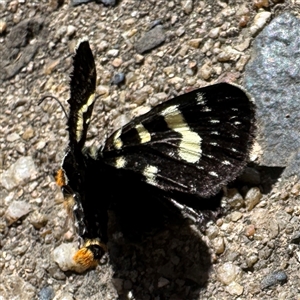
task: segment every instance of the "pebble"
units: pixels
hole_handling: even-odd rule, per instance
[[[144,56],[139,54],[136,54],[134,57],[136,63],[140,64],[141,63],[144,61]]]
[[[49,75],[53,73],[53,72],[59,64],[60,63],[60,59],[56,59],[58,60],[50,61],[44,66],[44,71],[45,75]]]
[[[118,85],[124,82],[125,80],[125,74],[123,73],[118,73],[116,74],[115,74],[111,82],[112,85]]]
[[[189,47],[187,45],[183,45],[179,51],[179,55],[183,57],[187,54]]]
[[[152,21],[149,27],[149,29],[151,29],[159,25],[162,25],[162,20],[160,19],[156,19],[158,20],[154,20],[153,23]]]
[[[22,139],[24,139],[26,141],[30,140],[33,136],[34,137],[35,132],[32,126],[28,127],[27,127],[23,133],[22,135]]]
[[[121,58],[116,58],[112,61],[112,65],[116,68],[120,67],[122,63],[123,62]]]
[[[256,231],[255,226],[254,224],[251,224],[247,226],[245,230],[245,234],[247,237],[251,237],[254,236],[254,235]]]
[[[232,188],[234,189],[229,189],[228,188],[226,197],[224,197],[226,202],[227,203],[229,204],[231,208],[236,208],[234,209],[240,208],[244,206],[244,200],[243,198],[238,191],[239,190]]]
[[[201,43],[203,39],[201,38],[195,38],[197,39],[192,39],[188,41],[188,45],[194,48],[199,48],[200,44]]]
[[[224,238],[222,237],[218,237],[213,240],[212,239],[212,244],[216,254],[221,254],[225,251],[225,247]]]
[[[269,1],[267,0],[254,0],[253,2],[253,6],[258,9],[259,9],[263,7],[269,7]]]
[[[56,297],[55,295],[55,299],[54,297],[53,300],[74,300],[74,298],[72,294],[68,292],[60,292],[62,293],[58,293]]]
[[[168,77],[173,77],[175,72],[175,68],[172,64],[172,66],[165,67],[163,70],[164,74],[165,72]]]
[[[234,296],[235,295],[239,296],[243,294],[244,288],[243,286],[236,282],[234,282],[230,283],[226,288],[226,291],[230,294]]]
[[[107,97],[109,95],[110,91],[110,90],[109,86],[103,85],[98,85],[96,89],[98,95],[104,96]]]
[[[246,258],[246,261],[248,268],[254,267],[253,266],[258,260],[259,259],[257,255],[255,254],[254,254],[250,255],[250,256]]]
[[[100,52],[104,51],[109,47],[109,43],[107,41],[103,40],[102,40],[97,47],[98,51]]]
[[[66,34],[68,37],[72,37],[76,32],[76,27],[72,25],[68,25],[67,27],[67,31]]]
[[[136,44],[136,51],[140,54],[141,54],[154,48],[160,45],[165,41],[166,37],[165,33],[162,26],[160,24],[144,34],[144,36],[139,39]]]
[[[271,12],[263,11],[259,11],[257,15],[255,17],[251,26],[249,30],[252,35],[253,36],[257,34],[263,27],[264,29],[264,27],[271,17]]]
[[[193,10],[193,1],[191,0],[182,0],[182,8],[185,14],[190,14]]]
[[[6,211],[5,213],[5,217],[8,223],[8,225],[10,225],[14,223],[21,218],[26,215],[31,211],[31,205],[28,203],[24,201],[13,201],[9,206]]]
[[[188,64],[186,71],[186,73],[190,76],[192,76],[196,74],[197,70],[197,62],[195,61],[190,61]]]
[[[228,285],[231,283],[240,279],[242,272],[241,268],[237,266],[232,263],[228,262],[225,263],[217,268],[217,277],[219,281],[226,285]]]
[[[209,33],[208,34],[209,37],[215,39],[219,36],[220,31],[220,27],[216,27],[216,28],[211,29]]]
[[[10,190],[17,186],[21,184],[32,176],[34,176],[37,172],[33,159],[29,156],[25,157],[22,157],[18,159],[15,163],[10,166],[8,170],[4,171],[0,176],[0,182],[5,189]]]
[[[129,84],[137,81],[138,77],[134,72],[128,72],[130,73],[126,74],[126,82],[128,86]]]
[[[4,20],[0,20],[0,35],[4,33],[5,33],[5,32],[7,28],[7,24]]]
[[[242,213],[238,211],[234,211],[230,216],[232,221],[235,222],[236,222],[242,218],[243,216],[243,214]]]
[[[218,236],[220,230],[219,230],[218,226],[214,225],[212,225],[207,228],[205,233],[207,234],[205,235],[209,237],[209,239],[213,239]]]
[[[15,133],[12,133],[6,136],[6,140],[9,142],[13,142],[21,138],[20,137],[17,133],[13,132]]]
[[[212,75],[213,71],[211,62],[207,62],[209,63],[206,63],[202,66],[201,67],[199,70],[199,74],[202,79],[206,80],[210,79],[210,78]]]
[[[170,282],[168,279],[161,277],[158,279],[158,284],[157,282],[158,288],[161,288],[169,284]]]
[[[82,266],[77,265],[73,259],[73,257],[77,251],[78,250],[77,245],[77,243],[64,243],[56,247],[53,251],[53,258],[54,262],[56,262],[61,270],[65,272],[68,271],[77,271],[75,272],[81,273],[85,271]]]
[[[261,288],[262,290],[278,284],[282,284],[286,282],[288,278],[286,274],[283,270],[278,270],[264,277],[261,282]]]
[[[55,294],[53,288],[51,286],[47,286],[43,288],[42,288],[38,294],[38,300],[52,300],[54,298]]]
[[[110,57],[114,57],[118,56],[119,52],[119,50],[117,49],[112,49],[107,51],[107,56]]]
[[[237,50],[238,51],[242,52],[249,48],[251,40],[250,38],[247,38],[245,39],[240,43],[234,46],[233,48]]]
[[[178,28],[175,33],[176,33],[176,35],[180,37],[181,36],[185,33],[185,28],[182,26]]]
[[[242,72],[240,71],[244,71],[244,70],[246,66],[246,65],[250,59],[252,57],[249,55],[242,55],[236,64],[236,70]]]
[[[245,15],[241,16],[241,17],[239,21],[239,26],[242,28],[247,26],[249,21],[249,17],[248,15]]]
[[[181,83],[185,80],[183,78],[179,77],[174,77],[172,78],[167,81],[168,83],[169,84],[174,85],[180,83]]]
[[[38,230],[45,226],[47,224],[48,220],[47,216],[37,211],[35,211],[31,214],[30,218],[30,222],[34,227],[34,228]]]
[[[258,187],[252,187],[247,193],[245,197],[245,203],[248,211],[251,211],[260,201],[262,197],[262,195]]]
[[[38,142],[35,147],[36,147],[36,151],[37,149],[38,151],[44,149],[47,143],[45,140],[42,140]]]
[[[240,52],[229,46],[227,46],[221,51],[217,57],[218,61],[221,62],[236,61],[240,58],[241,54]]]

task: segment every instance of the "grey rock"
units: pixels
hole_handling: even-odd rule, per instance
[[[111,82],[112,85],[118,85],[124,82],[125,78],[125,74],[123,73],[118,73],[116,74],[115,74]]]
[[[265,289],[275,285],[284,283],[286,282],[288,278],[285,272],[281,270],[279,270],[265,276],[261,282],[261,289]]]
[[[41,300],[50,300],[54,298],[55,294],[53,288],[49,286],[42,288],[39,293],[38,295],[38,299]]]
[[[104,4],[104,5],[111,6],[115,6],[117,2],[116,0],[96,0],[96,3],[99,3],[100,2]]]
[[[299,87],[300,75],[299,63],[300,51],[300,20],[288,13],[284,13],[275,19],[259,34],[254,43],[252,59],[246,67],[245,78],[245,87],[255,98],[257,106],[257,120],[259,125],[258,141],[262,148],[263,152],[261,159],[261,164],[267,166],[287,167],[283,175],[287,177],[296,174],[300,174],[299,164],[300,162],[300,136],[298,128],[300,128],[299,108],[300,102],[300,91]]]
[[[158,46],[164,42],[166,38],[166,36],[162,26],[156,26],[145,34],[137,43],[136,46],[136,51],[141,54],[154,48]]]
[[[33,59],[38,50],[39,46],[38,42],[31,44],[30,42],[39,36],[44,27],[44,23],[42,19],[37,18],[29,19],[22,20],[20,23],[13,27],[7,37],[6,47],[4,47],[4,51],[0,50],[1,61],[0,62],[0,67],[2,71],[0,75],[0,79],[5,80],[12,78],[14,76]]]
[[[71,3],[74,7],[75,6],[87,3],[92,2],[92,0],[72,0]]]

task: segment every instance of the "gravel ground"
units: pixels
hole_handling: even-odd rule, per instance
[[[0,299],[211,299],[300,299],[298,270],[300,258],[299,243],[299,223],[300,206],[298,202],[300,186],[295,177],[283,182],[262,169],[248,169],[250,178],[259,177],[255,182],[229,190],[227,201],[231,204],[228,213],[208,225],[203,235],[195,224],[183,219],[171,223],[157,234],[148,236],[141,242],[127,242],[114,225],[114,214],[111,212],[109,254],[97,269],[80,274],[69,271],[63,272],[54,260],[53,251],[62,245],[77,241],[62,203],[63,197],[52,176],[59,166],[67,143],[66,118],[56,101],[46,101],[40,106],[36,105],[43,94],[57,96],[66,108],[69,94],[69,77],[72,67],[72,55],[74,47],[80,38],[87,36],[95,56],[98,76],[97,92],[101,97],[96,104],[89,132],[89,143],[99,145],[109,133],[123,125],[133,117],[146,111],[155,104],[193,88],[197,88],[221,80],[241,83],[244,68],[251,55],[251,43],[260,30],[284,10],[298,12],[297,1],[193,1],[189,0],[159,1],[144,1],[124,0],[114,7],[97,4],[93,2],[74,7],[62,0],[0,1],[0,91],[1,95],[0,122],[0,173],[7,175],[0,179]],[[117,83],[121,73],[125,73],[126,83]],[[150,30],[154,31],[151,37],[141,38]],[[5,172],[12,166],[16,168],[9,173]]]

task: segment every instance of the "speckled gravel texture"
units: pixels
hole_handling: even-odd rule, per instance
[[[159,1],[122,0],[116,7],[107,7],[93,2],[73,7],[63,0],[15,0],[0,2],[0,175],[22,157],[30,157],[34,162],[35,170],[30,178],[18,178],[15,185],[8,190],[0,185],[0,299],[164,299],[300,299],[299,284],[299,268],[300,254],[299,243],[300,185],[295,177],[283,182],[276,177],[277,182],[270,186],[263,175],[256,188],[251,189],[246,185],[230,190],[228,198],[232,208],[215,222],[209,222],[204,235],[200,232],[198,226],[186,220],[180,220],[154,235],[150,235],[140,243],[128,243],[112,225],[110,231],[109,256],[95,269],[79,275],[73,272],[63,272],[53,260],[53,250],[63,243],[76,242],[72,227],[62,203],[63,199],[60,189],[55,184],[53,175],[60,165],[67,141],[66,119],[57,102],[48,100],[38,107],[38,100],[44,95],[57,96],[66,108],[69,91],[69,75],[72,69],[72,55],[74,47],[80,38],[88,36],[95,57],[98,77],[97,92],[101,96],[96,103],[87,143],[98,145],[113,131],[159,102],[187,91],[222,80],[232,81],[241,84],[244,68],[251,55],[251,43],[260,30],[277,15],[284,11],[299,12],[298,1],[193,1],[189,0]],[[155,29],[160,35],[153,49],[142,52],[150,46],[138,44],[146,32]],[[125,74],[125,82],[111,84],[118,74]],[[101,202],[101,183],[99,183],[99,198]],[[20,218],[15,215],[21,206]],[[111,213],[111,224],[115,216]]]

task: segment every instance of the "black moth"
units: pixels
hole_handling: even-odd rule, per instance
[[[96,71],[94,59],[88,41],[82,41],[77,48],[74,58],[74,68],[71,78],[71,96],[69,100],[70,109],[68,121],[69,145],[61,167],[57,174],[56,181],[62,189],[67,206],[73,217],[80,243],[80,248],[74,257],[75,262],[85,268],[94,267],[106,251],[107,235],[107,209],[112,195],[121,195],[126,190],[127,194],[140,192],[142,204],[144,194],[150,194],[162,201],[171,202],[179,207],[195,203],[210,203],[208,198],[217,194],[225,184],[233,180],[240,174],[246,164],[253,141],[255,128],[255,105],[241,88],[225,83],[217,84],[198,89],[162,103],[144,115],[138,117],[112,134],[97,151],[85,148],[86,137],[95,99]],[[96,193],[97,189],[101,194]]]

